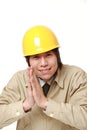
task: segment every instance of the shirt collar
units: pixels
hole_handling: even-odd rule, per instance
[[[64,87],[63,83],[64,83],[65,74],[64,70],[64,66],[63,65],[61,69],[62,70],[58,69],[55,79],[56,84],[57,83],[59,87],[63,88]]]
[[[41,86],[42,88],[43,86],[46,82],[45,83],[42,79],[38,78],[39,82]],[[50,86],[52,82],[55,76],[54,76],[48,81],[47,82]]]

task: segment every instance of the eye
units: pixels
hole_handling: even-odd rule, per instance
[[[39,59],[39,57],[40,56],[36,55],[31,58],[35,59]]]
[[[52,56],[52,53],[47,53],[48,58],[50,56]]]

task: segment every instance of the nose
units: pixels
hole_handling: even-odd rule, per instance
[[[45,57],[42,57],[40,61],[41,66],[47,66],[48,63]]]

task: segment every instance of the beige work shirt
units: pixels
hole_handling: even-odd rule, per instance
[[[17,130],[87,130],[87,74],[81,69],[75,66],[63,65],[62,69],[57,71],[58,72],[54,80],[51,85],[50,89],[47,96],[48,98],[48,105],[46,111],[44,111],[36,105],[33,108],[30,112],[25,113],[23,109],[22,104],[23,100],[26,98],[27,94],[27,84],[28,80],[26,70],[20,71],[16,73],[15,73],[6,86],[0,96],[0,128],[4,128],[3,127],[11,124],[12,122],[17,121]]]

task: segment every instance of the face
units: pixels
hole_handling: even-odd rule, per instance
[[[37,76],[38,77],[42,79],[46,82],[47,81],[54,75],[57,70],[58,66],[57,58],[54,52],[53,51],[50,51],[43,53],[31,56],[30,56],[29,60],[30,64],[31,67],[32,65],[32,67],[34,71],[34,72]]]

